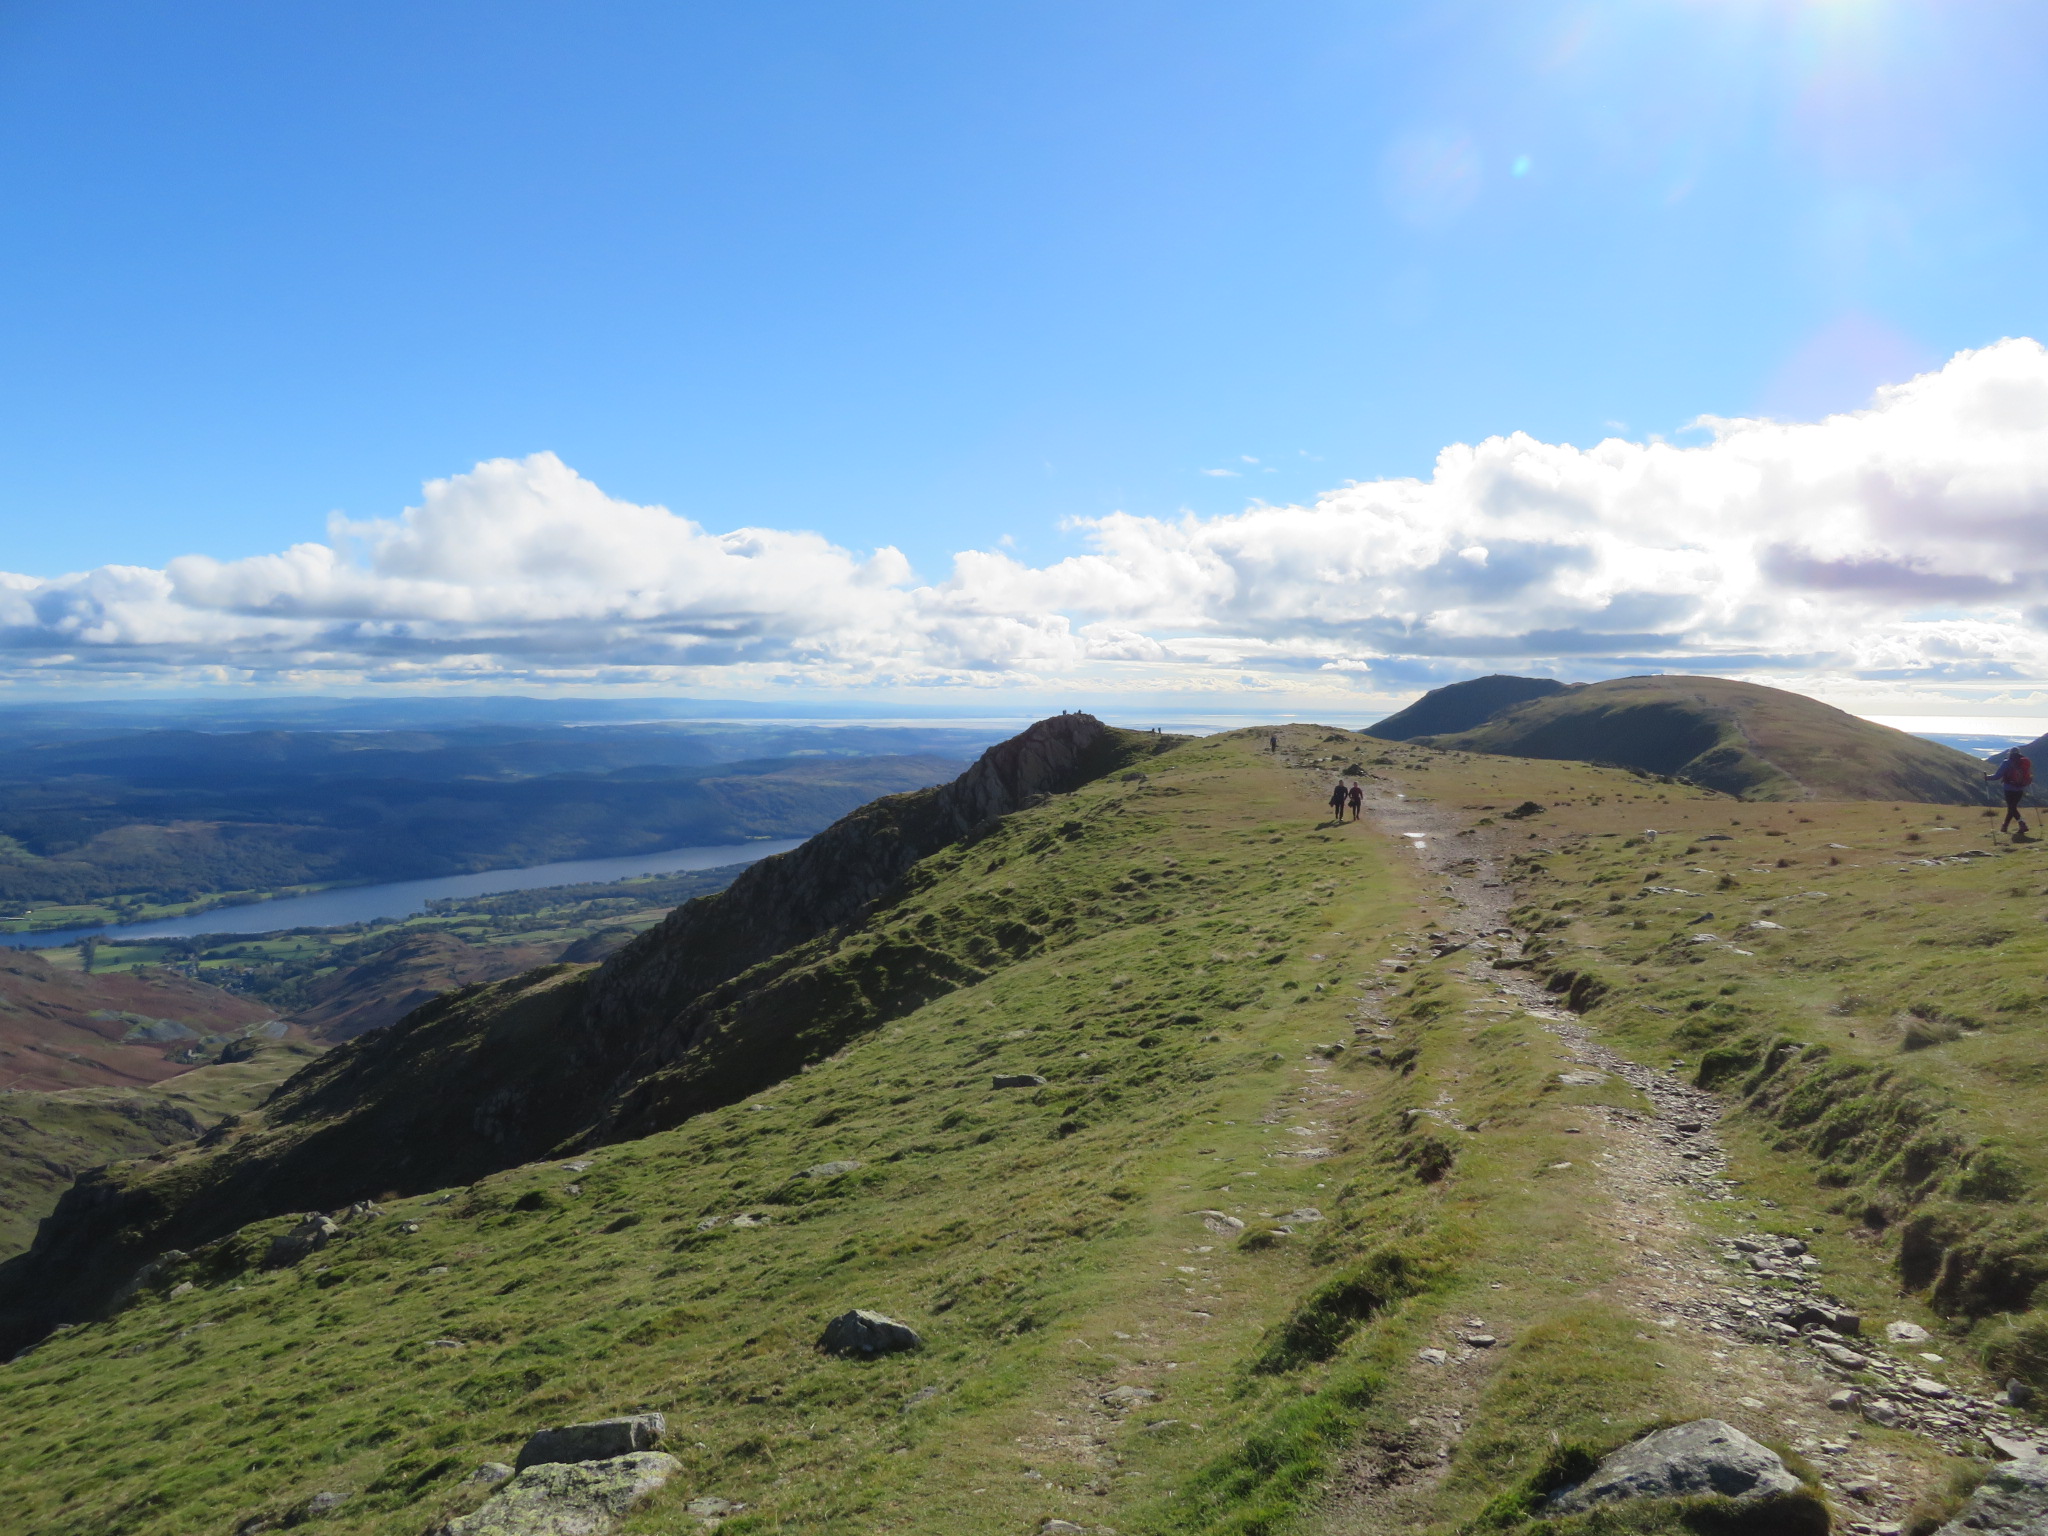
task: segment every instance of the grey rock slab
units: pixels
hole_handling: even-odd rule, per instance
[[[441,1525],[435,1536],[600,1536],[681,1470],[678,1459],[660,1452],[644,1451],[608,1459],[575,1463],[547,1463],[526,1468],[498,1489],[477,1511]]]
[[[575,1463],[608,1460],[652,1449],[666,1432],[665,1416],[658,1412],[558,1426],[533,1433],[520,1452],[515,1467],[521,1471],[537,1465]]]
[[[1908,1384],[1910,1390],[1921,1396],[1934,1399],[1944,1399],[1952,1396],[1952,1391],[1947,1385],[1926,1377],[1915,1377]]]
[[[854,1309],[834,1318],[827,1324],[821,1339],[821,1346],[832,1353],[872,1355],[920,1348],[923,1340],[912,1328],[883,1314],[862,1309]]]
[[[494,1486],[515,1476],[515,1468],[508,1464],[497,1462],[487,1462],[479,1465],[464,1481]]]
[[[1660,1431],[1623,1447],[1603,1459],[1586,1481],[1551,1496],[1548,1509],[1569,1514],[1600,1504],[1642,1498],[1668,1499],[1707,1495],[1741,1498],[1796,1492],[1801,1486],[1776,1453],[1721,1420],[1701,1419]]]
[[[718,1519],[743,1512],[748,1506],[742,1502],[728,1500],[718,1496],[703,1496],[690,1500],[685,1506],[686,1512],[699,1518]]]
[[[803,1176],[812,1179],[830,1179],[856,1170],[862,1166],[857,1160],[837,1160],[815,1165],[804,1170]]]
[[[1972,1496],[1961,1514],[1934,1533],[1940,1536],[2048,1536],[2048,1457],[2032,1456],[1998,1466]]]
[[[1126,1408],[1157,1401],[1161,1395],[1156,1390],[1133,1385],[1122,1385],[1102,1394],[1101,1401],[1114,1407]]]
[[[1832,1363],[1846,1370],[1862,1370],[1870,1365],[1868,1358],[1841,1345],[1822,1342],[1814,1345],[1816,1352]]]
[[[1886,1325],[1885,1332],[1887,1340],[1894,1343],[1917,1343],[1928,1339],[1930,1335],[1926,1329],[1916,1324],[1905,1321],[1896,1321]]]

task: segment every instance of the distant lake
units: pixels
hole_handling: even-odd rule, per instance
[[[210,934],[257,934],[304,927],[327,927],[400,918],[423,912],[430,900],[624,879],[636,876],[702,870],[749,863],[799,847],[804,838],[681,848],[630,856],[564,862],[438,878],[344,888],[309,895],[216,908],[196,914],[116,926],[57,929],[34,933],[0,934],[0,947],[36,948],[63,946],[91,936],[103,941]]]

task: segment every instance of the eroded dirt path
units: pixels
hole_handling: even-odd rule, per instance
[[[1696,1383],[1716,1414],[1757,1436],[1791,1444],[1815,1464],[1851,1531],[1891,1536],[1927,1478],[1923,1461],[1867,1437],[1873,1423],[1912,1432],[1955,1454],[1985,1454],[1987,1432],[2031,1442],[2038,1432],[1994,1402],[1948,1388],[1930,1341],[1887,1341],[1884,1319],[1856,1319],[1828,1295],[1820,1265],[1799,1242],[1750,1231],[1733,1240],[1712,1233],[1697,1219],[1707,1202],[1769,1203],[1738,1196],[1716,1128],[1723,1103],[1679,1079],[1676,1065],[1660,1069],[1627,1059],[1605,1044],[1529,971],[1495,963],[1520,959],[1522,940],[1506,920],[1515,898],[1504,869],[1511,852],[1530,848],[1525,833],[1463,828],[1461,817],[1384,779],[1366,781],[1368,829],[1402,840],[1457,909],[1457,919],[1380,962],[1384,980],[1366,983],[1355,1024],[1364,1046],[1388,1031],[1379,1011],[1408,965],[1432,958],[1456,964],[1503,1007],[1532,1015],[1560,1045],[1567,1081],[1619,1077],[1643,1096],[1647,1110],[1587,1108],[1587,1160],[1597,1195],[1584,1214],[1617,1245],[1616,1277],[1599,1289],[1633,1316],[1646,1340],[1667,1333],[1707,1361],[1711,1379]],[[1403,1388],[1404,1429],[1358,1446],[1333,1491],[1323,1528],[1337,1533],[1407,1531],[1426,1518],[1432,1490],[1448,1466],[1472,1405],[1498,1356],[1484,1318],[1459,1314],[1442,1317]],[[1445,1100],[1424,1113],[1458,1127],[1457,1106]],[[1858,1372],[1874,1372],[1885,1384],[1881,1392],[1849,1385]],[[1304,773],[1305,794],[1327,793],[1324,774]]]

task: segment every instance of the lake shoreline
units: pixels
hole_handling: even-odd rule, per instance
[[[301,887],[135,922],[88,924],[0,932],[0,948],[59,949],[88,939],[105,942],[161,938],[258,935],[400,919],[426,911],[428,901],[568,885],[628,880],[652,875],[747,864],[799,847],[805,839],[755,839],[731,844],[699,845],[605,858],[567,861],[405,881],[338,884],[309,889]],[[258,914],[279,919],[252,924]]]

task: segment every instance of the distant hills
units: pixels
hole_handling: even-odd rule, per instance
[[[1480,721],[1458,730],[1402,736],[1434,747],[1533,758],[1586,760],[1678,776],[1705,787],[1751,800],[1887,800],[1957,804],[1989,803],[1984,764],[1968,754],[1852,715],[1795,692],[1710,677],[1652,676],[1615,679],[1568,689],[1542,679],[1485,678],[1436,690],[1372,732],[1407,731],[1415,720],[1457,719],[1494,696],[1507,697],[1517,683],[1545,690],[1538,696],[1504,703]]]
[[[136,732],[86,741],[57,738],[0,751],[0,917],[50,905],[103,904],[115,919],[143,916],[142,904],[174,904],[217,893],[264,891],[312,883],[392,881],[812,833],[875,796],[923,787],[954,776],[970,749],[967,734],[914,730],[724,732],[713,737],[663,726],[515,732],[498,728],[433,732]],[[779,755],[730,760],[734,742],[777,747]]]

